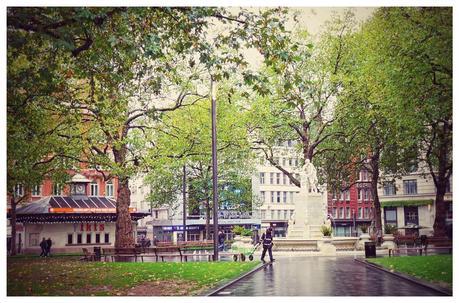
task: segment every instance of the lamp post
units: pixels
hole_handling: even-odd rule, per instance
[[[214,228],[213,243],[214,253],[213,260],[218,262],[218,193],[217,186],[218,182],[217,169],[217,148],[216,125],[216,87],[213,77],[211,77],[211,104],[212,126],[212,164],[213,182],[212,186],[213,192],[213,222]]]
[[[183,196],[183,241],[187,241],[186,222],[186,167],[187,166],[183,165],[183,186],[182,190]]]

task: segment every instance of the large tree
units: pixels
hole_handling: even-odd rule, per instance
[[[440,235],[444,230],[444,190],[452,169],[451,156],[452,121],[451,116],[451,79],[448,71],[451,66],[451,12],[446,9],[401,8],[386,8],[377,10],[372,18],[356,33],[351,35],[350,40],[354,50],[345,60],[347,66],[339,77],[343,80],[336,111],[338,118],[334,126],[342,132],[342,136],[329,144],[327,156],[323,158],[323,166],[328,173],[329,181],[339,188],[351,185],[356,179],[356,173],[363,168],[371,172],[371,182],[375,211],[376,228],[381,231],[381,212],[377,189],[381,175],[396,177],[407,173],[412,165],[422,161],[427,163],[437,189],[435,234]]]
[[[300,187],[300,181],[295,177],[295,173],[285,168],[276,155],[276,147],[280,140],[291,140],[299,143],[295,147],[303,160],[311,160],[322,152],[322,145],[324,141],[332,139],[335,135],[329,131],[334,119],[333,109],[336,95],[339,87],[339,82],[335,81],[336,74],[342,69],[342,62],[344,55],[348,50],[346,35],[353,30],[354,25],[353,14],[349,10],[342,16],[335,16],[321,35],[319,40],[314,47],[313,40],[306,31],[294,33],[289,39],[284,39],[282,44],[267,43],[260,45],[261,50],[265,57],[265,67],[259,74],[248,79],[255,83],[254,89],[258,94],[251,103],[252,114],[249,128],[252,134],[254,149],[259,150],[270,163],[289,177],[293,184]]]
[[[40,37],[49,45],[44,51],[59,50],[63,52],[58,68],[65,71],[67,85],[61,91],[52,108],[53,113],[66,113],[67,117],[78,121],[79,139],[84,150],[79,157],[68,155],[72,159],[86,161],[96,168],[101,168],[102,173],[108,172],[106,178],[117,177],[119,181],[117,205],[117,215],[115,247],[128,247],[134,244],[131,219],[128,211],[130,202],[129,178],[144,166],[144,150],[156,146],[149,145],[142,139],[144,132],[152,127],[161,117],[162,113],[175,110],[186,104],[191,104],[204,97],[199,90],[200,76],[204,65],[214,80],[228,78],[235,67],[246,65],[244,58],[237,50],[242,47],[250,47],[254,40],[263,39],[278,27],[262,30],[281,22],[273,18],[279,13],[276,8],[259,15],[243,10],[234,15],[220,8],[133,8],[123,8],[12,8],[8,10],[8,27],[25,38]],[[210,29],[215,21],[231,28],[223,34]]]

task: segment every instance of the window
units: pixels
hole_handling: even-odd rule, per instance
[[[286,162],[287,164],[286,158],[282,158],[282,165],[285,166],[286,166]]]
[[[275,197],[274,199],[275,192],[271,191],[271,203],[274,203],[275,201]]]
[[[452,220],[453,218],[453,207],[452,202],[445,201],[446,204],[447,202],[446,213],[446,219],[448,220]]]
[[[290,193],[290,201],[293,205],[294,202],[293,195],[295,193],[291,192]]]
[[[282,219],[281,216],[281,210],[277,210],[277,218],[278,220]]]
[[[260,179],[260,184],[265,184],[265,173],[261,172],[259,175]]]
[[[68,234],[67,237],[67,244],[73,244],[73,234]]]
[[[87,244],[91,243],[91,234],[89,233],[87,234],[86,235],[86,243],[89,243]]]
[[[350,207],[346,207],[346,218],[351,218]]]
[[[341,191],[340,194],[340,201],[344,201],[345,200],[344,195],[344,191]]]
[[[39,246],[39,233],[30,233],[29,236],[29,246]]]
[[[405,219],[405,225],[413,224],[417,225],[419,224],[418,219],[418,207],[416,206],[406,206],[404,207]]]
[[[40,185],[36,185],[32,187],[32,196],[40,196],[41,192],[41,187]]]
[[[364,200],[368,201],[371,200],[371,189],[367,188],[365,190],[365,195]]]
[[[24,194],[24,189],[22,184],[17,184],[14,188],[14,192],[17,197],[22,197]]]
[[[285,174],[283,174],[283,184],[287,184],[288,180],[287,182],[287,175]]]
[[[91,196],[97,196],[99,195],[98,184],[96,181],[93,181],[90,185],[90,190]]]
[[[100,243],[100,234],[98,233],[96,234],[95,235],[95,243]]]
[[[53,195],[58,196],[62,195],[62,185],[58,183],[55,183],[53,186]]]
[[[292,217],[294,213],[294,210],[290,210],[290,214],[289,218],[293,218]]]
[[[106,185],[105,196],[110,197],[114,197],[114,185],[112,181],[111,180],[106,183]]]
[[[109,233],[105,233],[104,238],[104,243],[109,243],[110,241]]]
[[[360,206],[358,209],[358,218],[361,219],[363,218],[362,209]]]
[[[345,193],[345,197],[346,201],[350,201],[350,190],[346,190]]]
[[[368,179],[368,174],[367,170],[363,170],[361,171],[360,172],[360,179],[358,180],[363,181],[367,181]]]
[[[275,211],[273,210],[271,210],[271,219],[274,219],[275,213]]]
[[[397,226],[397,208],[395,207],[385,207],[384,210],[384,214],[385,224],[389,224]]]
[[[295,158],[295,166],[298,166],[299,162],[298,158]]]
[[[287,142],[287,146],[290,147],[292,146],[292,140],[288,140]]]
[[[77,244],[82,244],[82,234],[77,234]]]
[[[278,157],[277,157],[273,158],[273,159],[276,164],[277,164],[281,163],[279,162],[280,158]]]
[[[451,193],[451,182],[449,178],[446,182],[446,186],[445,191],[447,193]]]
[[[286,203],[287,203],[287,192],[283,192],[283,202]]]
[[[367,208],[364,208],[364,216],[365,218],[369,218],[370,217],[370,213],[369,208],[365,207]]]
[[[337,209],[335,206],[332,211],[332,214],[333,218],[337,218]]]
[[[260,194],[260,198],[263,203],[265,202],[265,191],[261,191]]]
[[[396,195],[396,190],[394,182],[384,182],[383,185],[383,195],[386,196]]]
[[[362,189],[359,188],[357,191],[358,195],[357,199],[360,204],[362,200]]]
[[[280,173],[276,173],[276,184],[280,184],[280,176],[281,174]]]
[[[281,202],[281,193],[279,190],[277,193],[277,197],[276,202],[279,203]]]
[[[334,190],[332,193],[332,200],[337,200],[337,192]]]
[[[403,181],[404,187],[404,194],[408,195],[417,194],[417,180],[405,180]]]
[[[293,166],[293,159],[291,158],[288,159],[288,164],[289,166]]]
[[[270,184],[274,184],[274,173],[270,173]]]
[[[262,220],[265,219],[266,215],[266,211],[265,210],[261,210],[261,218]]]
[[[284,219],[288,219],[288,210],[284,210]]]
[[[341,207],[340,208],[339,218],[344,218],[344,209],[345,208]]]

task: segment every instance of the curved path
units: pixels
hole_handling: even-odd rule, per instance
[[[381,271],[369,268],[362,264],[355,262],[352,257],[278,257],[275,262],[219,292],[216,296],[327,296],[441,296],[442,294],[430,289]]]

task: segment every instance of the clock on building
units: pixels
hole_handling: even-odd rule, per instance
[[[75,187],[75,193],[78,194],[84,195],[85,193],[85,186],[82,184],[76,184]]]

